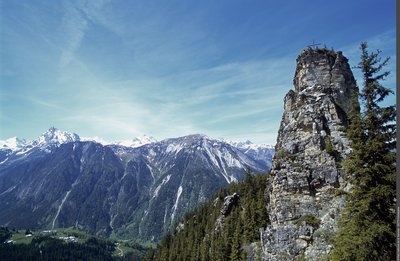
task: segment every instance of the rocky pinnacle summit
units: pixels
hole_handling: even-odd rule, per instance
[[[337,227],[337,222],[345,200],[339,191],[348,189],[342,179],[339,164],[346,156],[350,150],[349,143],[344,134],[344,130],[348,125],[347,117],[352,109],[351,96],[352,92],[356,90],[356,83],[346,58],[341,53],[325,49],[308,48],[303,50],[297,59],[297,66],[294,78],[294,90],[290,90],[284,98],[284,111],[279,131],[274,162],[271,170],[270,183],[266,190],[266,204],[269,215],[270,225],[266,228],[261,230],[262,252],[262,260],[293,260],[303,257],[307,260],[320,260],[331,252],[332,247],[331,238]]]

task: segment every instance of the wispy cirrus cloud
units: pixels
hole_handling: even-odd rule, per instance
[[[96,135],[101,136],[99,132],[103,132],[109,136],[122,135],[121,139],[147,134],[160,138],[165,138],[196,133],[203,133],[217,137],[236,137],[248,135],[249,131],[261,133],[266,127],[258,123],[264,118],[268,129],[272,128],[275,133],[279,125],[279,120],[274,120],[281,112],[283,96],[292,87],[291,83],[293,62],[289,58],[276,59],[229,64],[165,76],[148,78],[142,76],[124,81],[101,81],[91,74],[85,74],[78,78],[76,84],[81,84],[85,86],[75,98],[76,106],[69,106],[67,114],[59,119],[61,125],[71,125],[76,124],[83,129],[97,129]],[[240,123],[247,126],[243,129],[237,128]],[[71,78],[70,85],[75,85]]]
[[[65,8],[65,12],[62,19],[61,27],[60,29],[64,37],[63,46],[61,49],[60,64],[61,68],[68,66],[75,57],[76,52],[79,48],[84,37],[88,29],[89,23],[99,24],[105,26],[109,29],[116,29],[107,20],[103,15],[103,8],[110,0],[105,0],[93,1],[85,0],[83,1],[68,1],[64,2]]]
[[[394,56],[394,29],[390,30],[393,13],[388,12],[390,8],[376,10],[371,3],[366,3],[364,12],[353,12],[357,4],[341,1],[321,6],[311,2],[306,4],[294,2],[287,6],[267,1],[257,1],[245,7],[240,2],[230,1],[165,2],[161,1],[82,0],[49,1],[39,0],[34,2],[28,1],[4,1],[5,11],[0,20],[4,25],[1,29],[2,58],[1,111],[0,120],[8,131],[0,134],[5,138],[9,135],[19,135],[27,137],[23,130],[29,129],[29,136],[52,125],[63,129],[72,130],[84,136],[100,136],[110,140],[125,139],[142,134],[152,135],[159,139],[201,132],[210,136],[237,139],[250,139],[257,142],[275,143],[283,108],[283,97],[292,86],[296,58],[301,48],[315,38],[327,42],[343,52],[354,66],[358,60],[358,39],[367,35],[371,50],[379,48],[384,51],[383,56]],[[386,83],[395,88],[394,57],[390,64],[391,75]],[[301,15],[312,7],[324,9],[305,17]],[[347,19],[337,19],[338,12],[344,17],[352,17],[351,30]],[[378,33],[380,28],[387,31],[374,36],[371,32]],[[365,30],[370,24],[374,24],[375,30]],[[328,6],[332,12],[328,13],[324,11]],[[379,15],[389,19],[379,19]],[[353,19],[355,13],[359,18]]]
[[[70,2],[66,2],[65,13],[63,17],[61,29],[64,33],[64,44],[61,50],[60,64],[61,68],[68,66],[74,58],[76,50],[78,49],[86,31],[88,22],[84,16],[83,12]]]

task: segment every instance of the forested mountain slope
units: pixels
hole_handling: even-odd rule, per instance
[[[149,253],[149,258],[162,261],[171,260],[244,260],[248,254],[253,256],[253,258],[261,258],[261,250],[259,242],[259,228],[268,226],[268,216],[266,212],[264,191],[268,181],[268,174],[258,175],[252,175],[248,173],[243,182],[230,184],[227,188],[219,190],[212,199],[187,214],[175,225],[175,229],[164,236],[157,250]]]

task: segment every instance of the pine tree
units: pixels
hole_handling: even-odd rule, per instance
[[[235,230],[232,237],[231,249],[230,258],[229,260],[234,261],[238,261],[242,260],[241,255],[241,242],[240,238],[242,233],[241,227],[242,225],[240,221],[240,219],[239,218],[236,222]]]
[[[363,75],[363,87],[360,94],[362,109],[358,105],[358,100],[356,94],[353,100],[354,109],[350,116],[350,123],[347,134],[351,142],[352,152],[347,158],[344,163],[345,178],[354,186],[346,199],[346,204],[339,223],[339,230],[335,238],[335,249],[332,254],[332,260],[395,260],[396,249],[395,244],[395,176],[396,167],[395,162],[395,134],[396,130],[395,121],[395,106],[381,107],[380,104],[392,91],[379,83],[388,76],[389,72],[380,72],[387,65],[388,57],[382,62],[379,56],[380,51],[369,53],[366,43],[361,43],[361,60],[358,66]]]

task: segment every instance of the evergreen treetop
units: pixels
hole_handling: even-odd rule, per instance
[[[353,98],[353,110],[350,116],[350,124],[347,131],[347,135],[351,142],[352,151],[343,164],[346,179],[354,186],[346,199],[346,204],[339,222],[339,230],[335,238],[335,248],[332,254],[332,260],[394,260],[396,252],[395,241],[395,178],[396,164],[395,159],[396,129],[395,120],[396,112],[394,106],[382,107],[380,103],[389,95],[393,93],[389,88],[383,86],[380,82],[390,75],[388,71],[381,72],[388,62],[389,58],[383,60],[379,57],[380,51],[369,53],[367,43],[363,42],[360,47],[361,51],[361,60],[358,66],[363,75],[363,86],[360,93],[356,93]],[[359,106],[358,97],[362,102]]]

